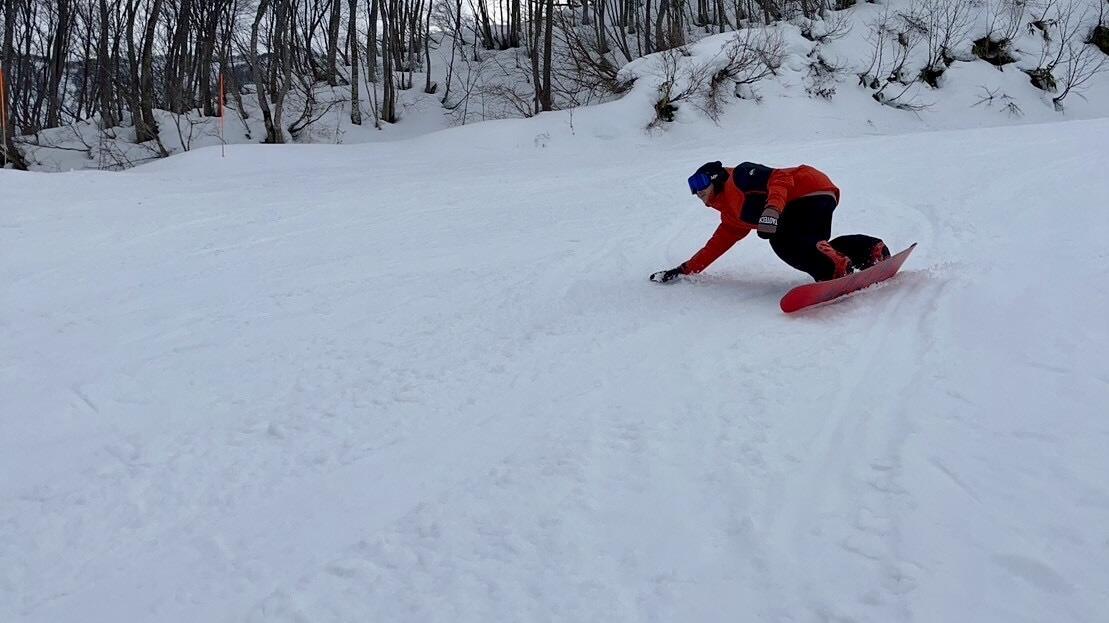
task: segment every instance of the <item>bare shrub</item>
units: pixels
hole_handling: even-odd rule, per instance
[[[985,92],[972,107],[983,105],[990,108],[995,104],[1001,105],[1003,111],[1015,118],[1023,115],[1023,111],[1010,95],[1002,93],[998,96],[998,90],[990,90],[984,86],[979,87]]]
[[[872,98],[881,104],[908,111],[918,111],[930,106],[914,100],[910,95],[912,86],[920,79],[920,72],[908,71],[908,63],[915,48],[924,38],[924,26],[910,15],[900,14],[895,16],[886,11],[869,24],[868,40],[872,43],[870,62],[866,70],[858,74],[859,84],[874,91]]]
[[[1061,4],[1055,0],[1049,0],[1035,20],[1028,25],[1031,32],[1039,31],[1041,48],[1036,67],[1025,71],[1033,85],[1042,90],[1053,93],[1058,91],[1058,82],[1055,76],[1056,68],[1062,65],[1068,77],[1063,81],[1070,85],[1069,91],[1079,88],[1101,69],[1102,63],[1098,63],[1098,52],[1080,40],[1080,33],[1087,29],[1089,6],[1078,6],[1073,0]],[[1066,94],[1053,99],[1057,109],[1061,109],[1061,103]]]
[[[669,50],[662,54],[663,75],[655,105],[655,116],[648,127],[653,128],[672,120],[681,102],[689,102],[715,121],[719,120],[727,93],[734,93],[740,85],[752,85],[776,73],[780,68],[785,52],[785,44],[779,32],[766,29],[748,29],[737,35],[718,55],[702,64],[682,66],[681,59],[689,52],[681,48]],[[731,89],[724,89],[729,84]]]
[[[921,70],[920,78],[935,89],[939,87],[940,78],[946,70],[956,59],[956,49],[965,42],[971,27],[973,6],[971,0],[924,0],[923,4],[914,11],[916,18],[923,24],[924,30],[923,36],[926,47],[926,58],[924,66]]]
[[[812,97],[818,97],[824,99],[831,100],[835,94],[838,79],[844,72],[845,68],[830,62],[815,48],[809,55],[810,60],[808,73],[806,77],[806,92]]]
[[[1091,29],[1086,42],[1095,46],[1105,54],[1109,56],[1109,1],[1099,3],[1098,17],[1095,24]]]
[[[824,19],[819,20],[805,19],[801,29],[802,36],[811,41],[818,43],[825,43],[844,38],[851,32],[852,28],[850,18],[845,12],[833,12],[827,14]]]
[[[996,39],[989,36],[985,36],[978,39],[973,42],[972,51],[975,56],[996,66],[1000,69],[1005,65],[1013,63],[1016,61],[1011,48],[1011,41],[1007,39]]]
[[[1062,66],[1062,76],[1059,81],[1062,87],[1060,94],[1053,98],[1053,103],[1057,111],[1063,111],[1063,100],[1071,93],[1080,92],[1095,75],[1109,68],[1109,57],[1099,51],[1091,45],[1072,42],[1068,47],[1069,52]]]
[[[742,32],[725,47],[719,58],[711,60],[699,69],[700,73],[710,73],[711,77],[701,92],[698,105],[712,120],[718,121],[724,105],[725,95],[729,91],[734,94],[740,86],[754,84],[770,76],[775,75],[780,68],[785,54],[785,42],[777,30],[761,29],[755,30],[749,29]],[[729,85],[731,89],[724,89],[724,85]]]
[[[1023,26],[1024,15],[1027,7],[1027,0],[1004,0],[996,5],[987,4],[986,13],[988,25],[986,34],[973,42],[972,52],[979,58],[996,66],[1000,69],[1005,65],[1015,62],[1012,50],[1012,42]]]

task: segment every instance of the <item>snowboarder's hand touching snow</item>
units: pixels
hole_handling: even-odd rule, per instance
[[[668,270],[656,272],[650,275],[650,280],[659,283],[666,283],[675,279],[679,276],[685,273],[685,265],[683,264],[679,266]]]

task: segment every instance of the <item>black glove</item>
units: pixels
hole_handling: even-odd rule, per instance
[[[774,235],[777,231],[780,212],[776,209],[772,207],[766,207],[763,211],[759,219],[757,229],[758,237],[767,239]]]
[[[666,283],[675,279],[679,276],[686,274],[685,267],[685,262],[682,265],[668,270],[660,271],[654,273],[649,276],[651,281],[659,283]]]

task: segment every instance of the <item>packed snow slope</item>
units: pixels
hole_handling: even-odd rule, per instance
[[[330,147],[235,147],[224,160],[210,148],[124,173],[0,174],[0,353],[0,620],[7,622],[536,621],[855,621],[1096,622],[1109,617],[1109,347],[1108,120],[802,142],[744,141],[712,127],[642,140],[607,134],[579,118],[577,135],[527,132],[528,122],[502,122],[475,133],[462,129],[403,143]],[[894,250],[921,243],[896,280],[828,306],[786,317],[776,305],[787,288],[806,281],[751,235],[701,276],[659,286],[646,275],[689,259],[713,230],[718,216],[689,196],[684,178],[711,159],[820,166],[844,189],[834,232],[880,234]]]

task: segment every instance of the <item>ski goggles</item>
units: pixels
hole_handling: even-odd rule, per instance
[[[712,178],[706,173],[702,172],[698,172],[688,178],[688,184],[692,195],[702,192],[712,184]]]

